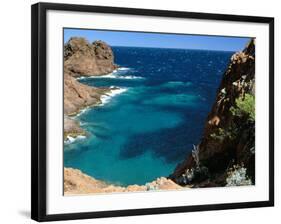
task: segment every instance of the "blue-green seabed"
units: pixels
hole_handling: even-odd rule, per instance
[[[207,115],[214,100],[215,94],[224,71],[233,52],[204,51],[198,50],[164,49],[142,48],[114,47],[115,61],[121,68],[111,74],[97,78],[83,78],[78,81],[91,86],[115,86],[127,90],[111,98],[103,105],[90,108],[75,118],[80,121],[81,125],[89,134],[87,138],[78,140],[70,144],[64,143],[64,166],[76,168],[93,177],[107,182],[124,186],[132,184],[144,184],[153,180],[158,177],[170,175],[177,164],[183,160],[190,151],[193,145],[199,142]]]

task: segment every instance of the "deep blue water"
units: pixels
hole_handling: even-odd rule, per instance
[[[76,141],[70,144],[65,144],[64,155],[64,166],[77,168],[89,175],[108,182],[121,185],[138,184],[144,184],[160,176],[168,176],[179,162],[183,160],[191,150],[193,144],[198,144],[208,112],[209,112],[222,76],[228,64],[229,59],[233,52],[227,52],[192,50],[140,48],[114,47],[115,62],[120,66],[118,70],[107,76],[96,78],[85,78],[78,81],[93,86],[117,86],[127,91],[113,97],[104,105],[92,108],[76,117],[89,135],[86,139]]]

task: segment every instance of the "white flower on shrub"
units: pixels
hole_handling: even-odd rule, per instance
[[[190,180],[191,182],[194,176],[194,169],[188,169],[185,171],[186,172],[182,174],[182,181],[185,185],[186,184],[190,183]]]
[[[239,186],[252,185],[252,183],[251,179],[249,179],[246,173],[247,169],[242,166],[238,165],[234,165],[233,168],[230,168],[227,173],[227,175],[226,182],[227,182],[226,186]]]

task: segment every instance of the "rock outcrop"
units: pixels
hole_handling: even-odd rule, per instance
[[[118,67],[114,63],[114,56],[112,50],[105,42],[101,41],[96,41],[91,44],[84,38],[73,37],[65,44],[64,49],[64,64],[65,70],[70,71],[70,75],[75,77],[84,76],[92,76],[108,74]]]
[[[76,114],[82,109],[89,106],[97,105],[101,103],[101,96],[112,91],[108,88],[98,88],[85,85],[76,80],[75,78],[81,76],[90,76],[106,74],[111,72],[118,67],[114,63],[114,57],[111,49],[105,42],[99,41],[95,41],[92,45],[84,38],[73,37],[64,45],[64,116],[64,139],[68,135],[73,137],[85,134],[84,132],[75,121],[68,117],[68,116]]]
[[[75,138],[79,136],[84,136],[86,134],[84,130],[82,129],[77,121],[65,115],[64,116],[64,138],[65,140],[69,137]]]
[[[109,92],[109,89],[103,88],[98,88],[92,87],[79,83],[76,79],[71,76],[67,70],[64,73],[64,113],[68,115],[70,115],[78,113],[80,109],[84,108],[88,106],[95,105],[101,103],[100,97],[107,92]]]
[[[255,79],[255,41],[253,38],[243,51],[234,54],[231,58],[228,68],[224,74],[220,85],[218,89],[215,102],[207,118],[202,138],[199,145],[195,146],[191,154],[180,164],[176,168],[170,178],[180,185],[192,184],[196,187],[221,186],[227,185],[228,175],[239,170],[246,171],[246,174],[252,184],[255,182],[255,119],[254,115]]]
[[[64,168],[64,194],[66,195],[89,194],[102,193],[125,192],[150,191],[148,190],[159,190],[184,189],[175,183],[171,180],[164,177],[159,178],[152,182],[145,185],[130,185],[126,187],[116,186],[117,185],[108,184],[100,180],[97,180],[81,172],[80,170],[71,168]]]

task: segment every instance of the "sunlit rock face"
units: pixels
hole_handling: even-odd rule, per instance
[[[65,70],[72,72],[69,74],[75,77],[84,76],[91,76],[108,74],[118,67],[114,63],[114,56],[111,48],[105,42],[101,41],[96,41],[91,44],[84,38],[73,37],[65,44],[64,49],[64,62]]]
[[[155,190],[171,190],[182,189],[182,187],[178,185],[171,180],[164,177],[158,178],[154,181],[146,184],[147,185],[130,185],[126,187],[118,186],[110,184],[100,180],[98,180],[83,173],[80,170],[71,168],[64,168],[64,193],[65,195],[88,194],[103,193],[126,192],[148,191]]]

